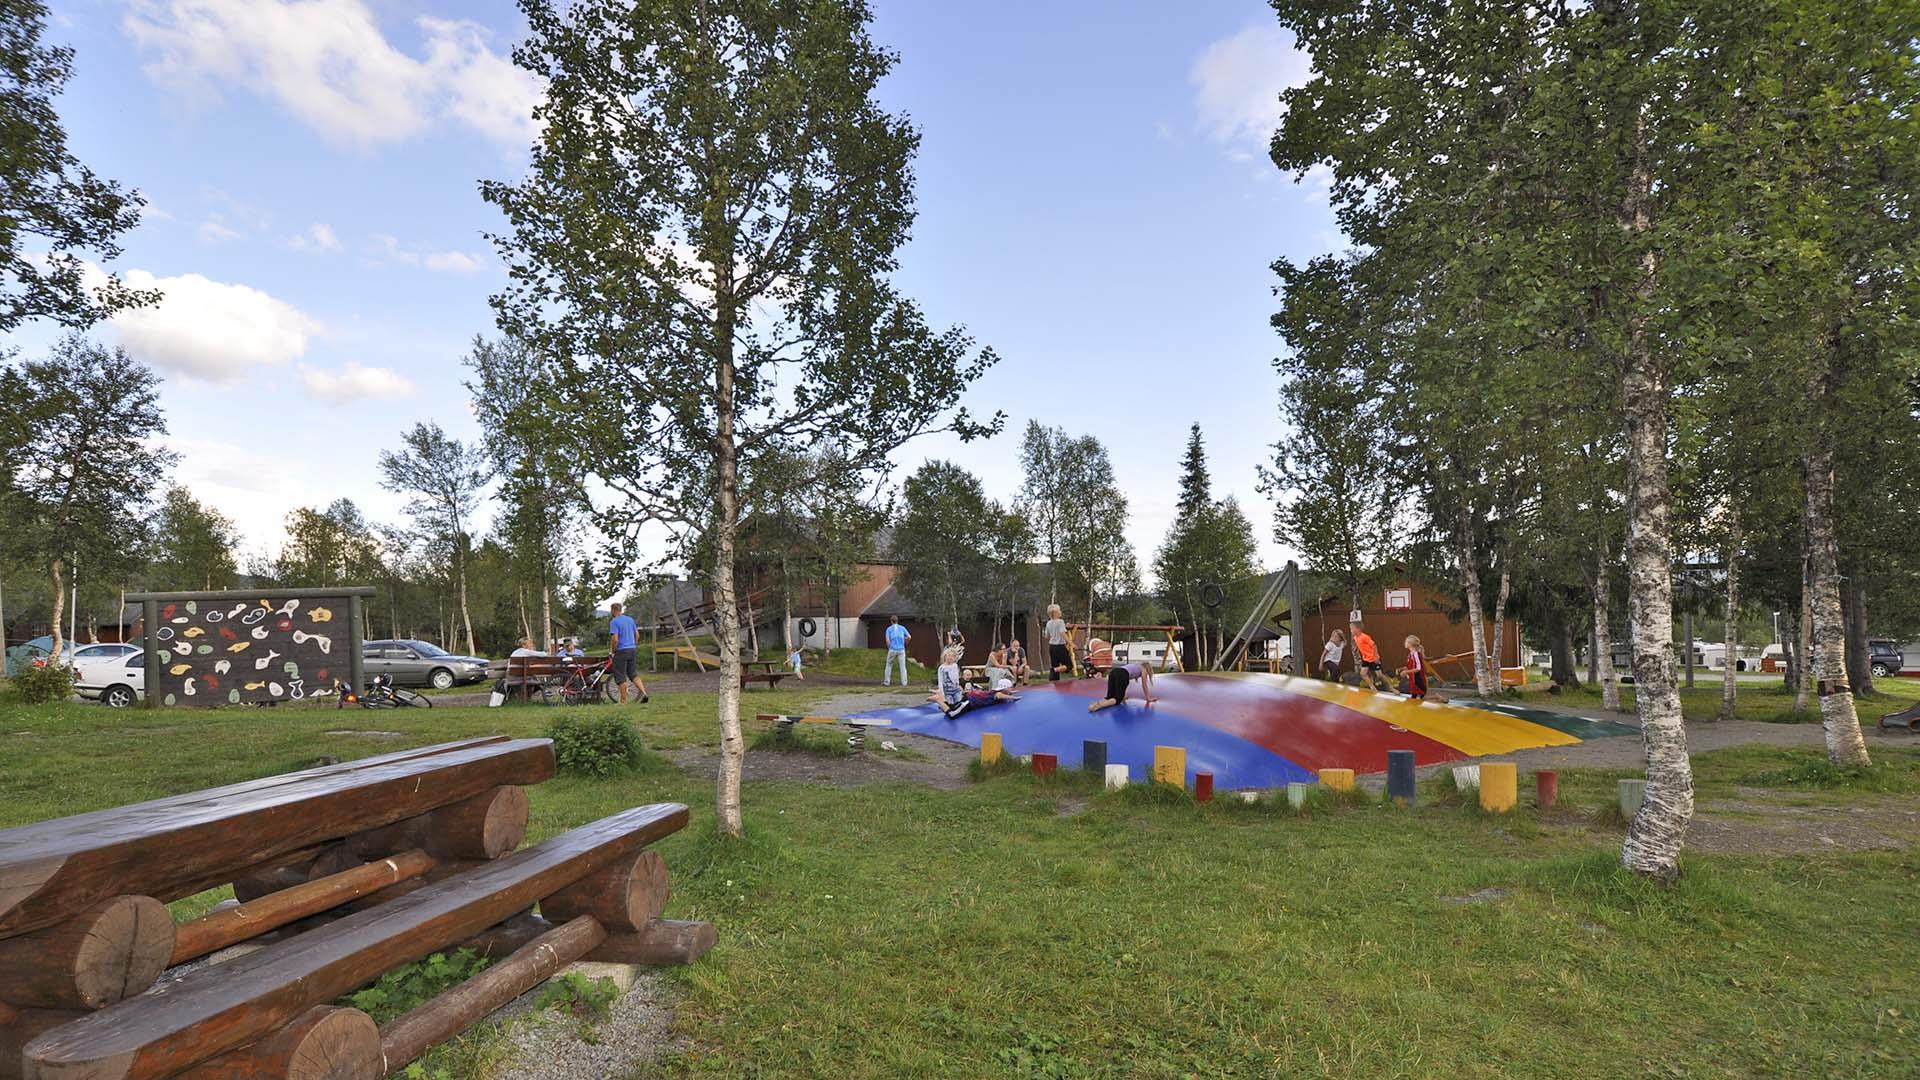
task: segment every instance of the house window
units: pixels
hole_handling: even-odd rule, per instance
[[[1412,592],[1410,588],[1386,590],[1384,600],[1384,608],[1389,611],[1402,611],[1411,609]]]

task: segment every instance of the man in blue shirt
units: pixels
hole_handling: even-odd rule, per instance
[[[608,626],[612,641],[612,677],[618,687],[620,701],[623,705],[628,703],[628,687],[631,683],[637,690],[639,703],[647,703],[648,696],[644,682],[640,680],[637,669],[637,626],[632,618],[624,614],[622,604],[615,602],[609,606],[612,617]]]
[[[899,665],[900,682],[903,687],[908,685],[906,661],[906,649],[912,635],[905,627],[900,625],[898,617],[894,616],[884,634],[888,650],[883,670],[883,686],[891,684],[891,676],[896,657]]]

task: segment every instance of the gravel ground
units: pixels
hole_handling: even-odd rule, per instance
[[[671,1045],[670,1027],[673,1013],[672,984],[661,974],[641,971],[632,989],[614,1002],[609,1019],[583,1024],[551,1011],[510,1024],[508,1031],[509,1053],[491,1072],[493,1076],[518,1080],[623,1080]],[[497,1018],[530,1010],[539,987],[506,1006]]]

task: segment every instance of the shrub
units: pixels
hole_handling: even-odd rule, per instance
[[[28,666],[21,669],[11,680],[14,695],[22,704],[42,704],[64,701],[72,695],[74,674],[71,668],[61,664],[49,663],[41,667]]]
[[[423,960],[404,965],[384,975],[372,985],[339,999],[341,1003],[365,1011],[378,1023],[385,1023],[436,997],[441,993],[485,969],[491,962],[469,949],[460,949],[451,953],[435,953]]]
[[[633,771],[640,763],[644,752],[639,737],[624,715],[601,712],[587,715],[575,714],[559,716],[547,734],[553,741],[558,769],[565,773],[602,778]]]

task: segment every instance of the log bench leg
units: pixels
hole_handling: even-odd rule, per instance
[[[0,999],[17,1007],[98,1010],[146,990],[155,982],[172,957],[176,929],[167,907],[151,897],[120,895],[59,924],[0,941]]]
[[[251,1044],[229,1052],[178,1074],[175,1080],[379,1080],[383,1076],[380,1031],[370,1016],[357,1009],[318,1005],[299,1016],[286,1027]]]

